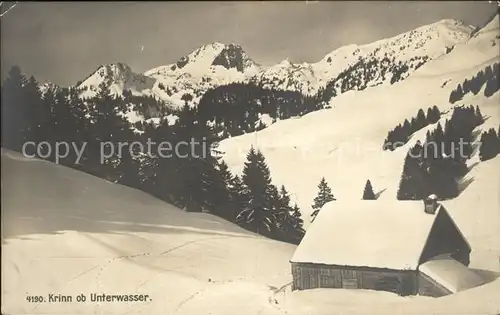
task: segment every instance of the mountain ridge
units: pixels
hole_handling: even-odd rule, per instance
[[[185,94],[191,95],[190,105],[197,104],[205,92],[216,87],[233,83],[253,83],[264,88],[300,92],[305,95],[315,95],[329,88],[335,90],[319,95],[326,101],[342,92],[352,89],[362,89],[388,82],[392,84],[403,79],[428,61],[449,53],[455,45],[465,43],[477,32],[478,28],[453,19],[443,19],[388,38],[381,39],[364,45],[350,44],[335,49],[316,62],[292,63],[287,57],[275,65],[263,66],[252,59],[239,44],[215,42],[202,46],[183,56],[173,63],[159,66],[140,73],[132,70],[129,66],[122,62],[102,65],[85,79],[74,86],[82,90],[81,94],[83,98],[91,97],[97,94],[102,83],[110,88],[111,94],[122,95],[127,89],[134,95],[152,96],[173,107],[179,107],[186,103]],[[352,71],[359,67],[358,77],[350,79],[354,82],[344,82],[345,72]],[[366,75],[366,67],[372,75]],[[400,66],[390,68],[394,63]]]

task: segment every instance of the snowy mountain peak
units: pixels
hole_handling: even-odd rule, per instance
[[[196,49],[187,55],[179,59],[176,63],[151,69],[145,72],[145,75],[158,77],[162,77],[183,76],[181,75],[200,77],[214,71],[213,67],[220,66],[228,70],[233,69],[242,73],[247,71],[256,72],[259,66],[245,53],[241,46],[233,43],[229,44],[225,44],[218,42],[214,42]]]
[[[295,65],[287,58],[286,58],[282,60],[278,65],[282,67],[292,67]]]
[[[148,71],[144,74],[149,75],[168,75],[168,72],[173,72],[178,73],[187,72],[192,73],[207,72],[211,66],[221,66],[227,69],[235,69],[240,72],[244,72],[246,68],[249,68],[257,66],[255,62],[244,52],[241,46],[236,44],[225,44],[218,42],[214,42],[208,45],[205,45],[193,51],[187,55],[181,58],[174,64],[166,66],[162,66]]]
[[[216,56],[227,46],[219,42],[215,42],[209,45],[205,45],[195,50],[186,56],[182,57],[176,64],[178,69],[182,69],[185,65],[189,64],[191,65],[195,64],[199,65],[210,66]]]
[[[98,75],[103,78],[108,78],[119,79],[124,77],[131,73],[132,71],[130,67],[124,63],[120,62],[116,63],[108,64],[102,66],[96,71],[97,75]]]
[[[235,69],[239,72],[244,72],[248,68],[255,67],[256,63],[244,52],[241,46],[236,44],[228,44],[230,45],[225,45],[218,55],[214,59],[211,66],[222,66],[227,69]]]
[[[162,66],[146,71],[145,75],[156,79],[158,83],[152,92],[160,98],[172,104],[181,105],[185,103],[182,99],[183,94],[190,94],[193,98],[193,103],[197,102],[204,92],[211,88],[222,85],[237,82],[244,82],[256,74],[261,70],[260,66],[251,59],[241,46],[233,43],[229,44],[225,44],[218,42],[214,42],[196,49],[173,64]]]
[[[82,90],[82,97],[92,97],[98,93],[102,84],[103,84],[109,89],[112,94],[121,95],[124,90],[129,90],[134,94],[143,94],[144,90],[149,90],[153,85],[155,80],[144,75],[135,73],[131,69],[127,64],[121,62],[108,64],[101,66],[81,83],[76,86]]]

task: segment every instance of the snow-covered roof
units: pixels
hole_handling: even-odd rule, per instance
[[[477,274],[459,262],[448,256],[443,256],[426,262],[419,266],[419,271],[420,271],[453,293],[476,287],[485,283],[485,281]]]
[[[354,201],[333,201],[325,204],[308,230],[293,256],[290,262],[295,262],[350,266],[384,268],[400,270],[407,269],[415,270],[418,266],[420,257],[438,212],[444,209],[440,206],[435,214],[424,213],[424,205],[422,201],[408,201],[386,200],[382,201],[362,200]]]

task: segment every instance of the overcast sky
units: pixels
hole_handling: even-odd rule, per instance
[[[268,66],[288,57],[292,62],[314,62],[319,60],[327,53],[343,45],[368,43],[383,38],[392,36],[446,18],[458,19],[473,25],[483,24],[497,9],[496,3],[486,1],[428,2],[411,1],[405,2],[308,2],[189,2],[60,2],[22,2],[1,18],[1,57],[2,79],[12,65],[18,64],[24,72],[42,82],[48,81],[64,85],[73,84],[84,78],[102,64],[121,61],[130,65],[134,71],[141,72],[156,66],[172,63],[200,46],[216,41],[224,43],[238,43],[258,63]],[[2,12],[7,4],[3,3]]]

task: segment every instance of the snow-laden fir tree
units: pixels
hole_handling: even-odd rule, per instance
[[[294,226],[297,231],[302,233],[303,234],[305,233],[303,227],[303,222],[302,215],[299,208],[296,202],[292,208],[292,216],[294,219]]]
[[[210,212],[218,216],[228,220],[234,220],[234,215],[231,214],[230,197],[230,190],[229,185],[232,180],[232,176],[227,165],[224,161],[216,162],[215,168],[208,168],[206,184],[207,186],[206,205]]]
[[[276,204],[277,206],[275,210],[277,223],[276,221],[277,229],[279,235],[277,235],[278,239],[295,244],[298,244],[302,238],[304,234],[303,225],[299,208],[298,208],[296,204],[293,208],[290,203],[290,196],[288,192],[284,186],[282,185],[276,200]]]
[[[236,222],[237,215],[238,215],[248,202],[247,197],[248,196],[246,187],[241,179],[239,175],[235,175],[232,179],[229,185],[230,199],[230,204],[231,214],[233,217],[232,221]]]
[[[244,165],[242,180],[246,187],[245,196],[248,201],[247,205],[241,210],[237,217],[237,223],[254,231],[265,235],[269,235],[275,225],[276,218],[273,212],[272,196],[273,190],[271,182],[270,172],[263,155],[260,151],[256,151],[252,146],[247,155],[247,160]]]
[[[303,227],[303,223],[302,215],[299,208],[297,204],[293,204],[295,205],[292,208],[292,214],[290,219],[294,228],[294,236],[293,234],[294,239],[292,239],[292,243],[294,243],[298,244],[305,234],[305,231]]]
[[[272,185],[271,190],[271,197],[272,209],[276,222],[275,237],[282,239],[284,239],[286,234],[290,234],[292,227],[288,223],[288,218],[290,215],[291,208],[290,203],[290,196],[283,185],[279,191],[276,186]]]
[[[236,176],[232,175],[227,164],[222,160],[217,163],[217,176],[215,176],[215,182],[219,184],[214,186],[214,190],[211,197],[214,204],[214,208],[213,213],[234,223],[237,214],[237,210],[242,208],[242,203],[239,202],[243,190],[241,180]]]
[[[324,177],[323,177],[320,182],[318,186],[318,193],[317,197],[314,198],[312,207],[314,211],[311,214],[311,222],[313,222],[320,210],[327,202],[334,201],[336,200],[333,195],[331,189],[328,185]]]

